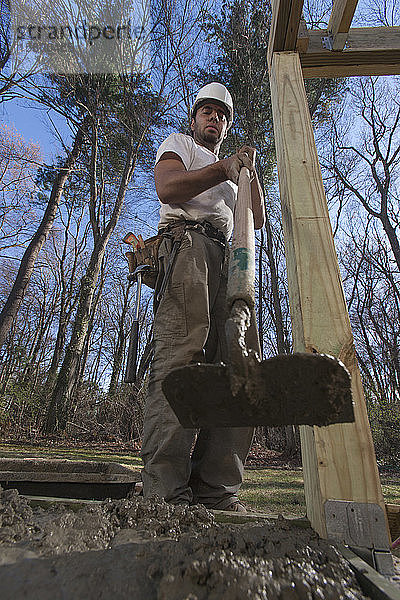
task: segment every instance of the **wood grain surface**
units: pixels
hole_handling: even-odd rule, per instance
[[[376,503],[384,509],[384,503],[353,340],[337,259],[305,91],[299,56],[295,52],[274,53],[270,76],[276,145],[284,229],[291,315],[295,351],[306,351],[330,354],[341,359],[351,374],[356,420],[354,424],[339,424],[321,428],[302,427],[301,434],[307,513],[313,527],[324,537],[326,531],[323,504],[328,499],[347,500]]]

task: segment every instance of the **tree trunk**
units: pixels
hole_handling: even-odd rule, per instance
[[[72,394],[80,373],[80,363],[86,335],[88,330],[94,292],[107,244],[120,216],[128,184],[133,172],[135,161],[135,151],[131,144],[127,157],[116,200],[111,217],[102,234],[98,230],[93,232],[96,240],[86,273],[81,281],[78,307],[70,342],[67,348],[63,362],[50,401],[44,425],[44,432],[48,434],[57,431],[64,431],[67,423],[72,401]]]
[[[79,155],[83,145],[85,132],[85,119],[77,132],[71,153],[65,161],[64,165],[59,171],[53,184],[50,198],[41,222],[22,258],[16,279],[5,304],[0,314],[0,347],[4,342],[7,334],[18,311],[31,278],[37,256],[46,240],[52,226],[57,213],[64,186],[69,175]]]
[[[38,370],[38,356],[45,344],[45,339],[48,334],[53,319],[54,309],[54,304],[50,309],[47,318],[44,313],[41,317],[34,343],[30,352],[27,365],[22,374],[21,380],[26,382],[32,379],[32,374]],[[43,313],[45,310],[45,306],[43,306]]]
[[[93,330],[94,324],[94,320],[98,305],[99,304],[104,286],[105,279],[104,276],[104,264],[102,260],[101,269],[101,282],[99,287],[95,298],[92,304],[89,316],[87,332],[86,332],[84,344],[80,364],[80,369],[77,384],[78,384],[82,381],[85,371],[89,352],[90,342]]]
[[[263,320],[263,309],[262,311],[263,304],[262,300],[263,296],[263,264],[262,257],[263,259],[264,241],[264,231],[265,230],[261,229],[260,236],[260,247],[258,259],[258,296],[259,300],[258,313],[258,331],[260,347],[260,358],[263,359],[264,349],[264,343]]]
[[[93,252],[86,273],[81,280],[78,307],[70,342],[67,348],[63,362],[55,384],[46,417],[45,432],[50,433],[58,429],[64,431],[68,418],[69,406],[73,390],[79,377],[81,357],[89,324],[89,318],[95,286],[106,247],[102,239]]]
[[[75,253],[69,283],[67,283],[64,265],[68,249],[69,231],[72,215],[72,208],[69,213],[65,231],[65,235],[63,251],[60,260],[60,281],[61,287],[60,306],[57,335],[50,366],[47,375],[46,382],[44,387],[47,397],[52,393],[56,379],[58,369],[65,344],[67,329],[70,322],[73,311],[78,301],[78,296],[73,294],[73,282],[76,272],[79,252],[77,243],[75,246]],[[81,219],[78,219],[78,230],[79,230]]]
[[[50,367],[48,371],[46,380],[45,387],[47,394],[51,393],[56,379],[58,366],[60,361],[65,342],[66,337],[67,325],[68,323],[66,317],[65,303],[62,302],[60,310],[59,325],[57,333],[57,336],[51,362]]]
[[[397,267],[400,271],[400,246],[398,238],[396,232],[395,228],[391,224],[387,214],[381,214],[380,220],[381,220],[384,229],[387,235],[394,256],[396,261]]]
[[[272,298],[275,318],[275,325],[277,345],[278,354],[287,354],[290,350],[289,346],[285,337],[283,319],[279,293],[278,277],[277,270],[273,248],[273,241],[270,221],[267,212],[265,225],[267,241],[266,246],[270,270]],[[284,446],[283,455],[289,457],[294,456],[299,450],[296,438],[296,430],[293,425],[289,425],[282,428],[282,432],[284,436]]]
[[[280,300],[277,270],[275,258],[273,250],[273,241],[270,221],[267,212],[265,226],[267,240],[266,247],[271,278],[271,283],[272,299],[275,317],[275,325],[278,354],[287,354],[289,351],[288,345],[285,339],[282,312]]]
[[[126,334],[124,325],[128,309],[129,291],[129,286],[127,286],[123,293],[123,303],[122,312],[119,319],[118,324],[117,339],[116,346],[113,358],[113,365],[108,392],[108,396],[112,396],[115,392],[117,388],[123,362],[124,352],[126,340]]]

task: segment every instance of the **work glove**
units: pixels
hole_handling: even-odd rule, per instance
[[[236,184],[238,183],[240,170],[243,167],[249,168],[251,179],[254,177],[254,170],[255,150],[247,146],[244,146],[235,154],[223,160],[225,173],[228,179],[232,181]]]

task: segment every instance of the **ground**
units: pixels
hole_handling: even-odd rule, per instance
[[[188,508],[174,507],[160,500],[144,500],[138,497],[115,501],[110,500],[77,510],[62,506],[47,510],[32,506],[15,491],[0,491],[0,595],[2,599],[78,600],[134,598],[138,600],[241,600],[246,598],[280,600],[356,600],[365,598],[350,568],[333,547],[319,538],[306,524],[281,517],[234,525],[217,522],[214,515],[201,506]],[[253,447],[249,459],[241,498],[251,507],[270,513],[298,516],[305,515],[301,465],[298,458],[287,462],[280,454]],[[78,448],[54,443],[45,447],[8,443],[0,446],[0,456],[43,456],[120,462],[137,469],[140,462],[132,447],[82,445]],[[390,474],[384,485],[387,502],[400,504],[400,488],[398,476]]]
[[[13,490],[0,491],[0,594],[4,600],[24,598],[46,600],[68,599],[79,600],[115,599],[156,600],[234,600],[250,599],[303,600],[361,600],[365,598],[351,570],[335,549],[308,527],[299,527],[281,518],[275,522],[263,521],[241,525],[217,524],[212,513],[201,506],[188,508],[170,505],[161,500],[146,500],[140,497],[116,501],[109,500],[92,507],[73,511],[65,507],[58,507],[49,512],[39,508],[33,508]]]
[[[288,458],[278,452],[266,449],[258,444],[253,444],[246,463],[245,481],[240,494],[240,499],[250,508],[272,514],[282,514],[286,517],[301,517],[306,513],[302,471],[300,457]],[[97,443],[92,441],[85,444],[67,440],[41,441],[35,444],[28,440],[4,440],[0,447],[0,457],[32,457],[65,458],[76,460],[115,461],[137,470],[141,469],[141,461],[139,455],[139,446],[135,444],[109,443]],[[400,505],[400,465],[398,472],[381,472],[381,479],[385,502]]]

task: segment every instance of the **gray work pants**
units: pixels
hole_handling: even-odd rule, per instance
[[[252,440],[253,428],[216,428],[196,430],[182,428],[161,390],[161,383],[171,369],[194,362],[215,362],[226,361],[227,355],[225,332],[226,308],[226,264],[224,250],[219,244],[197,231],[187,230],[175,261],[175,265],[166,290],[155,315],[154,326],[155,353],[150,373],[148,396],[146,406],[142,450],[141,454],[144,465],[142,473],[144,496],[149,497],[156,494],[173,503],[192,502],[223,509],[238,499],[237,495],[243,478],[244,463]],[[171,240],[167,239],[160,244],[159,255],[161,270],[165,268],[172,245]]]

